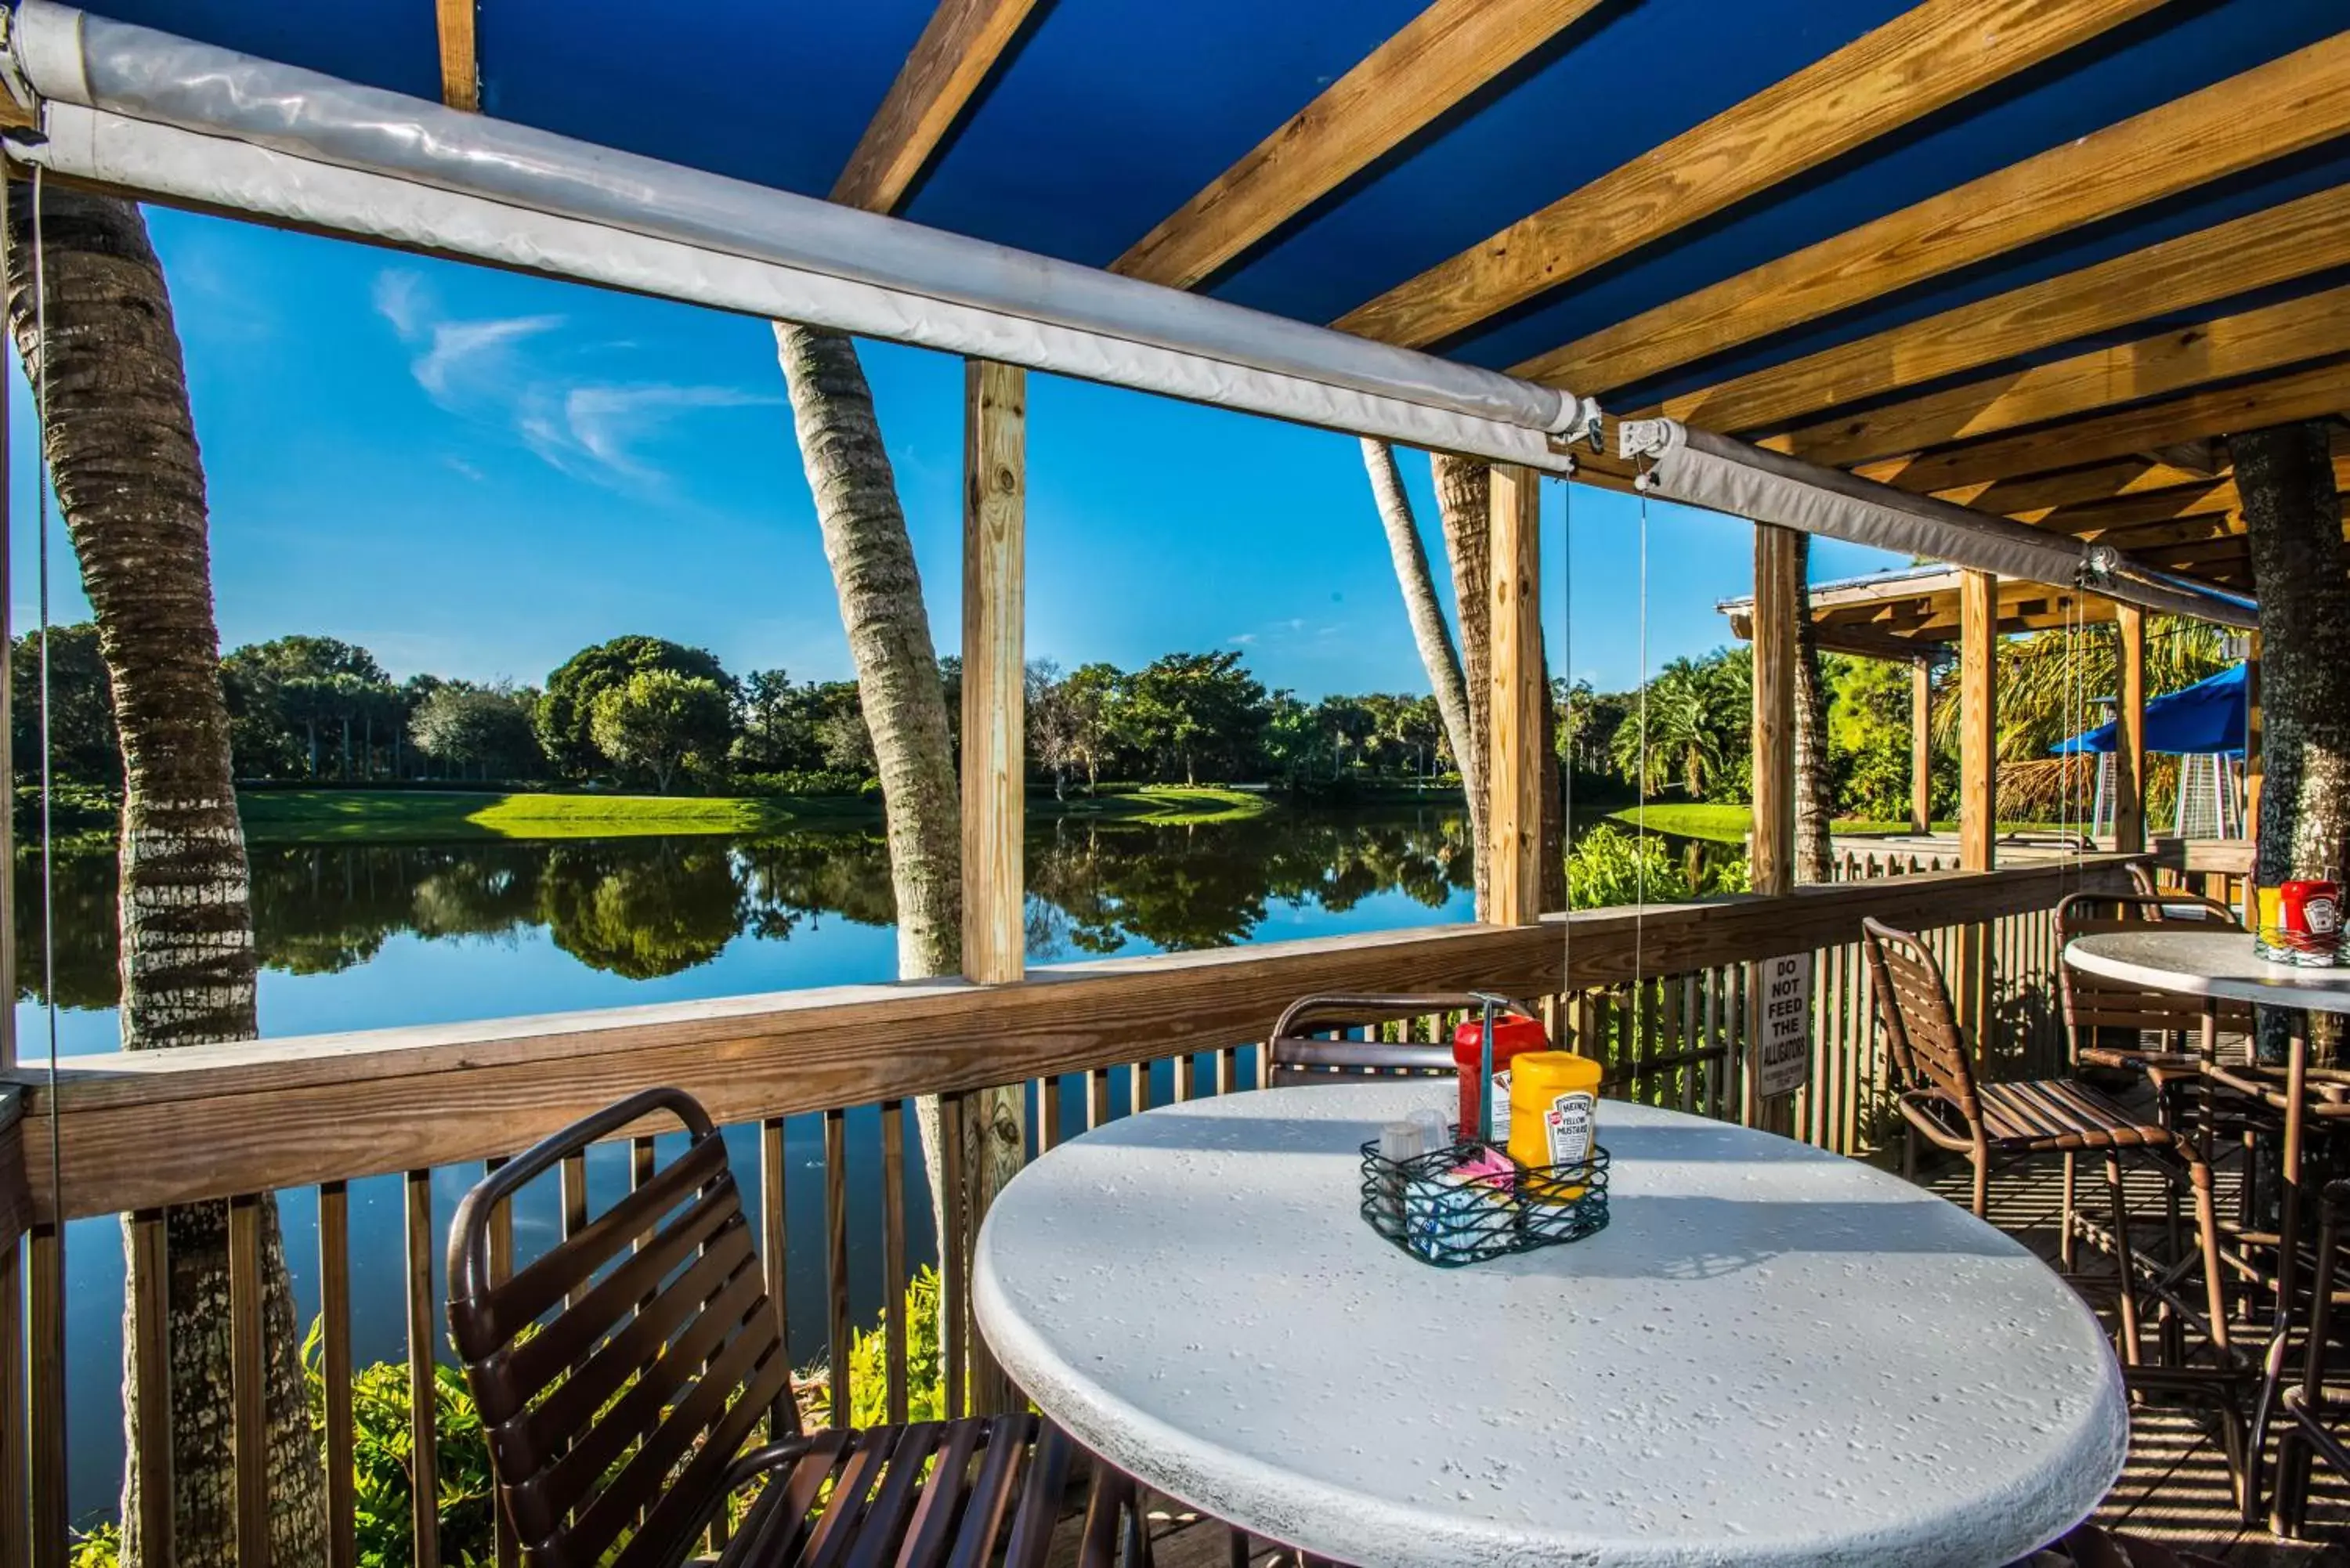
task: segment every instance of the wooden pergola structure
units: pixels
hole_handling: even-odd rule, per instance
[[[1911,674],[1911,829],[1921,834],[1930,830],[1932,669],[1951,657],[1967,626],[1966,598],[1972,574],[1948,566],[1930,566],[1811,586],[1808,598],[1814,641],[1821,650],[1908,664]],[[2120,744],[2116,746],[2116,849],[2146,848],[2144,803],[2145,615],[2137,608],[2079,589],[2001,578],[1992,583],[1991,637],[2090,625],[2116,624],[2121,642],[2120,689],[2115,695]],[[1752,641],[1758,626],[1753,598],[1723,600],[1719,606],[1735,637]]]
[[[2350,35],[2339,0],[1305,0],[1286,5],[1120,7],[1035,0],[919,0],[651,12],[625,1],[346,0],[336,5],[92,0],[91,12],[591,142],[1573,389],[1620,419],[1657,414],[2068,538],[2098,541],[2205,586],[2254,590],[2229,438],[2350,408]],[[35,1411],[62,1410],[63,1312],[55,1241],[61,1220],[409,1168],[411,1204],[435,1165],[511,1152],[504,1139],[653,1069],[714,1092],[725,1115],[780,1131],[783,1116],[938,1093],[982,1128],[1006,1077],[1088,1073],[1217,1043],[1275,997],[1402,976],[1556,991],[1567,981],[1540,908],[1541,574],[1536,470],[1497,465],[1492,488],[1490,928],[1378,951],[1263,955],[1021,984],[1025,371],[974,359],[966,377],[962,823],[966,987],[910,996],[823,998],[675,1024],[649,1066],[637,1022],[567,1023],[532,1038],[381,1041],[314,1059],[272,1044],[221,1059],[94,1067],[60,1099],[34,1098],[28,1146],[73,1116],[57,1190],[29,1243]],[[1970,570],[1825,607],[1843,647],[1955,644],[1960,670],[1961,859],[1978,874],[1994,865],[1994,638],[2061,613],[2062,594]],[[1850,939],[1859,916],[1961,922],[1963,989],[1982,983],[1983,923],[2048,906],[2060,879],[2026,867],[1950,896],[1921,882],[1689,919],[1577,975],[1613,983]],[[1755,529],[1755,891],[1792,886],[1794,534]],[[224,1129],[300,1121],[327,1154],[284,1135],[200,1171],[152,1153],[212,1116]],[[30,1496],[38,1562],[62,1552],[62,1458],[36,1443]],[[1630,485],[1633,463],[1579,452],[1581,482]],[[459,1113],[483,1102],[512,1107],[510,1125],[484,1131]],[[239,1469],[244,1511],[265,1519],[257,1466]],[[605,1036],[624,1042],[595,1076],[577,1069]],[[2125,649],[2142,649],[2143,612],[2121,608]],[[2350,449],[2335,436],[2334,492],[2350,492]],[[969,1220],[995,1179],[973,1169]],[[982,1362],[974,1398],[1002,1397]]]

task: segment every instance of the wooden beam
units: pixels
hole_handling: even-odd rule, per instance
[[[1770,437],[1760,444],[1829,466],[1846,467],[2052,421],[2067,419],[2203,385],[2272,371],[2350,349],[2350,284],[2021,369]]]
[[[1776,430],[1825,410],[1931,382],[2045,348],[2309,275],[2350,260],[2350,185],[2342,185],[2116,257],[1665,400],[1654,411],[1725,433]]]
[[[1398,147],[1592,10],[1599,0],[1437,0],[1128,250],[1109,270],[1179,288],[1192,288],[1339,185]]]
[[[1912,831],[1921,835],[1931,831],[1931,703],[1932,700],[1931,659],[1921,654],[1911,660],[1911,788],[1910,824]]]
[[[480,81],[476,41],[476,0],[435,0],[436,22],[442,98],[446,107],[470,112],[480,111]]]
[[[856,147],[829,195],[837,202],[882,213],[894,212],[926,168],[1013,43],[1035,5],[1035,0],[941,0]]]
[[[1340,329],[1413,348],[1432,344],[2072,48],[2153,7],[2160,0],[1925,0],[1874,31],[1340,317]]]
[[[2135,605],[2116,605],[2116,618],[2120,670],[2115,753],[2115,849],[2131,854],[2145,849],[2145,711],[2147,698],[2145,611]]]
[[[2350,361],[2317,366],[2248,385],[2200,393],[2013,434],[1922,456],[1893,458],[1859,466],[1856,472],[1908,490],[1941,493],[1955,488],[2102,461],[2178,441],[2327,416],[2350,406]]]
[[[1755,893],[1770,896],[1790,893],[1795,884],[1794,730],[1797,597],[1796,534],[1785,528],[1759,524],[1754,530],[1754,586],[1752,675],[1752,826],[1750,857],[1752,885]]]
[[[1002,985],[1024,975],[1024,370],[1013,365],[966,360],[961,782],[963,974],[973,982]],[[956,1244],[968,1248],[992,1202],[1025,1160],[1024,1084],[981,1090],[967,1097],[961,1118],[965,1226]],[[983,1343],[973,1336],[960,1365],[969,1366],[971,1408],[978,1414],[1011,1408],[1011,1388]]]
[[[1491,682],[1488,796],[1490,923],[1507,926],[1523,924],[1539,919],[1541,897],[1542,746],[1545,743],[1540,618],[1539,476],[1534,470],[1513,465],[1493,466],[1490,496]]]
[[[2135,457],[2064,472],[1951,488],[1939,493],[1941,498],[1987,512],[2033,521],[2059,506],[2080,504],[2193,483],[2199,477]]]
[[[1960,863],[1967,869],[1988,870],[1994,867],[1997,815],[1996,719],[1996,614],[1997,579],[1988,573],[1966,572],[1960,589]]]
[[[1916,284],[2310,147],[2350,130],[2350,32],[2346,32],[1659,306],[1518,365],[1514,373],[1600,395]]]

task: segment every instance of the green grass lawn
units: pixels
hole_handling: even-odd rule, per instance
[[[255,843],[446,842],[497,838],[546,839],[698,834],[759,834],[821,821],[879,821],[879,797],[704,797],[578,794],[325,789],[250,792],[240,795],[240,810],[248,836]],[[1188,824],[1239,820],[1274,808],[1265,794],[1211,786],[1119,787],[1097,796],[1076,795],[1057,808],[1047,792],[1031,791],[1031,811],[1151,824]]]
[[[1686,837],[1744,845],[1752,827],[1752,807],[1742,803],[1651,802],[1610,814],[1610,820]],[[1905,833],[1910,830],[1908,822],[1840,818],[1832,824],[1835,833],[1858,835]],[[2005,821],[1998,826],[2000,833],[2059,831],[2059,824]],[[1931,825],[1934,832],[1957,832],[1956,822],[1938,820]]]
[[[753,833],[778,828],[809,815],[796,803],[749,798],[351,790],[258,791],[240,795],[240,810],[248,836],[256,842],[440,841],[504,838],[543,839],[701,833]]]
[[[1073,793],[1066,802],[1055,803],[1048,792],[1032,788],[1028,798],[1031,812],[1164,825],[1212,823],[1245,819],[1274,810],[1275,803],[1268,794],[1214,786],[1142,785],[1117,786],[1097,796]]]

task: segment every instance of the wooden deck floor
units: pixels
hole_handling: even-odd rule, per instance
[[[2251,1568],[2350,1568],[2350,1489],[2320,1471],[2312,1507],[2312,1542],[2287,1542],[2238,1524],[2221,1447],[2205,1422],[2189,1412],[2151,1407],[2134,1413],[2130,1462],[2098,1516],[2111,1527]],[[1996,1180],[1992,1192],[1991,1220],[2051,1260],[2055,1258],[2061,1199],[2060,1166],[2053,1161]],[[1151,1503],[1156,1568],[1222,1568],[1229,1562],[1227,1532],[1160,1498]],[[1962,1165],[1927,1174],[1923,1184],[1962,1204],[1967,1199],[1968,1176]],[[1066,1531],[1057,1562],[1075,1562],[1075,1531]],[[1277,1559],[1262,1544],[1251,1559],[1261,1568]]]

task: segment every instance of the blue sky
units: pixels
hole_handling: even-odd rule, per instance
[[[579,647],[629,631],[710,647],[732,670],[781,666],[801,680],[852,673],[766,325],[710,311],[150,208],[182,337],[211,493],[216,599],[224,647],[303,630],[363,643],[392,671],[537,682]],[[1353,439],[1039,376],[1030,389],[1030,656],[1135,666],[1168,650],[1240,647],[1261,680],[1301,692],[1426,690]],[[959,637],[961,363],[938,354],[872,344],[865,354],[942,652]],[[1561,487],[1545,486],[1545,602],[1554,663],[1609,690],[1632,685],[1640,670],[1638,504],[1586,486],[1573,493],[1571,637],[1560,569]],[[1727,636],[1714,602],[1751,587],[1751,530],[1731,520],[1659,504],[1648,523],[1648,666],[1718,646]],[[35,624],[33,428],[20,379],[12,389],[13,625]],[[1875,553],[1825,543],[1814,552],[1815,580],[1895,564]],[[51,582],[57,620],[87,615],[60,528]],[[1431,558],[1442,559],[1424,458],[1405,454]]]

